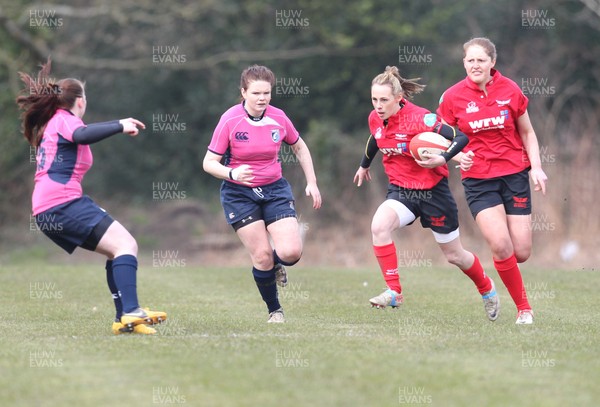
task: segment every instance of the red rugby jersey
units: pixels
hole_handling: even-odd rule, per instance
[[[448,176],[448,166],[444,165],[433,169],[423,168],[416,163],[410,152],[408,147],[411,139],[417,134],[428,131],[432,131],[441,121],[437,115],[406,100],[404,106],[394,115],[389,118],[386,126],[374,109],[369,116],[369,129],[375,139],[380,150],[384,152],[382,162],[390,183],[406,188],[420,190],[433,188],[443,178]],[[394,152],[393,155],[385,154],[386,150]]]
[[[528,99],[515,82],[501,75],[499,71],[492,69],[492,80],[486,84],[487,95],[473,82],[467,77],[445,91],[441,98],[437,113],[445,122],[452,126],[456,126],[469,137],[469,144],[464,151],[472,150],[475,154],[473,165],[469,171],[461,171],[463,178],[470,178],[487,179],[517,173],[529,167],[530,163],[517,127],[517,119],[527,111]]]

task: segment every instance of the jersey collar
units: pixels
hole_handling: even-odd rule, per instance
[[[264,116],[268,108],[268,105],[265,109],[260,116],[256,117],[257,116],[252,116],[245,108],[245,101],[246,100],[242,101],[242,106],[249,119],[256,122],[261,121]]]

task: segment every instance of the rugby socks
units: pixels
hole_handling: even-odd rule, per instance
[[[125,313],[131,312],[140,307],[139,306],[137,295],[136,279],[136,275],[138,264],[136,257],[132,255],[122,255],[113,260],[112,265],[114,281],[121,296],[122,306],[124,314]]]
[[[527,296],[525,288],[514,252],[511,256],[503,260],[498,260],[494,259],[494,265],[498,273],[514,302],[518,310],[530,310],[531,308],[528,302]]]
[[[115,321],[120,321],[120,318],[123,312],[123,308],[121,299],[117,288],[114,280],[112,260],[107,260],[106,265],[106,276],[109,289],[112,295],[116,311]]]
[[[473,253],[474,259],[474,263],[470,268],[466,270],[462,270],[464,274],[472,280],[476,286],[481,296],[492,289],[492,285],[491,280],[486,274],[477,256]]]
[[[390,243],[390,244],[382,246],[377,246],[373,245],[373,249],[378,262],[385,281],[389,289],[401,294],[401,288],[398,270],[398,261],[396,249],[394,242]]]
[[[281,306],[278,300],[278,295],[275,277],[275,272],[274,268],[267,271],[259,270],[253,267],[252,272],[258,289],[262,297],[268,308],[269,313],[277,310],[281,308]]]

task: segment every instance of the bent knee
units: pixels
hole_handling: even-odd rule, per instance
[[[300,260],[302,253],[302,249],[299,247],[292,247],[294,248],[289,248],[282,250],[277,250],[277,255],[281,261],[290,264],[294,264]]]
[[[463,253],[457,253],[451,252],[453,253],[446,253],[445,255],[448,263],[461,268],[464,268],[466,262],[464,257],[465,257]]]
[[[527,261],[531,254],[531,249],[522,249],[518,250],[515,250],[515,256],[517,260],[518,263],[522,263],[526,261]]]

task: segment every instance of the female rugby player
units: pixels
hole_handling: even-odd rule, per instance
[[[137,260],[137,243],[128,231],[86,195],[82,194],[81,181],[92,165],[93,159],[89,145],[121,132],[135,137],[144,124],[136,119],[130,118],[101,123],[85,125],[82,119],[86,111],[87,102],[83,83],[77,79],[67,78],[54,83],[49,78],[51,63],[50,59],[42,67],[36,79],[24,73],[19,74],[25,85],[24,93],[15,100],[22,111],[23,132],[30,145],[35,147],[37,163],[32,201],[32,211],[39,229],[55,243],[70,254],[78,247],[99,253],[107,257],[106,268],[108,285],[115,303],[116,317],[111,329],[116,334],[130,332],[153,335],[157,331],[145,325],[161,322],[167,318],[165,312],[151,311],[140,308],[138,301],[136,284]]]
[[[500,303],[493,282],[485,273],[476,255],[463,248],[459,235],[457,207],[448,185],[448,170],[446,163],[466,146],[469,140],[464,134],[447,125],[441,123],[437,115],[408,101],[413,95],[422,91],[424,86],[414,80],[402,79],[397,67],[388,66],[384,72],[373,79],[371,89],[373,109],[369,116],[370,137],[360,166],[353,180],[359,187],[364,180],[370,181],[369,167],[378,149],[383,152],[383,167],[389,179],[387,196],[374,215],[371,226],[373,249],[388,289],[381,294],[370,299],[371,305],[378,308],[389,306],[396,307],[403,303],[402,287],[400,283],[396,248],[391,232],[411,224],[420,216],[422,226],[431,229],[435,239],[449,263],[457,266],[473,281],[482,297],[487,318],[492,321],[498,318]],[[442,155],[430,155],[427,160],[416,161],[410,153],[408,147],[413,136],[426,131],[436,132],[453,142]]]
[[[468,171],[462,171],[463,184],[467,201],[474,219],[491,249],[495,268],[517,307],[517,324],[533,324],[533,312],[529,303],[518,264],[528,259],[531,253],[532,244],[530,175],[536,189],[545,194],[547,177],[542,169],[538,141],[527,111],[528,99],[517,85],[494,68],[496,61],[496,47],[488,38],[474,38],[464,44],[464,65],[467,77],[443,92],[437,113],[448,124],[456,126],[470,138],[469,148],[475,155],[461,158],[472,165]]]
[[[269,312],[268,323],[285,323],[283,311],[278,299],[277,285],[286,286],[287,276],[284,266],[290,266],[299,261],[302,253],[302,246],[291,187],[282,174],[282,170],[278,155],[283,142],[290,145],[298,159],[307,180],[306,195],[312,197],[314,210],[321,207],[321,197],[309,149],[283,111],[270,105],[272,87],[275,83],[275,77],[272,71],[264,66],[253,65],[242,71],[240,87],[242,102],[230,108],[221,116],[203,161],[203,168],[207,173],[224,180],[221,187],[221,200],[226,220],[233,228],[250,255],[253,266],[252,271],[256,284]],[[273,240],[274,249],[270,245],[269,237]]]

